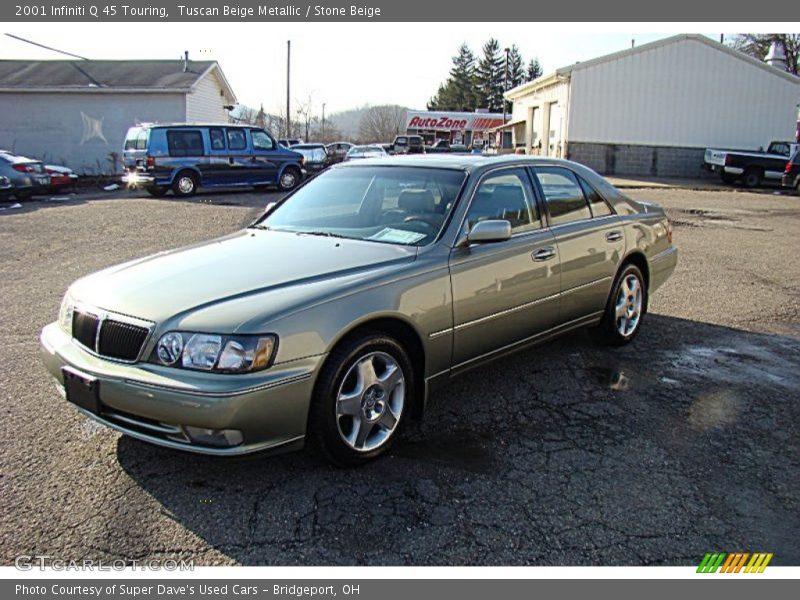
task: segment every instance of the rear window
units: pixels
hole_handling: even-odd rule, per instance
[[[128,132],[125,142],[124,150],[146,150],[149,130],[141,128],[131,128]]]
[[[167,139],[169,155],[178,157],[185,156],[198,156],[204,154],[204,146],[201,132],[196,130],[171,130],[167,132]]]

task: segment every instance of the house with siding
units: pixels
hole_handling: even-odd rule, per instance
[[[513,102],[512,120],[501,128],[515,151],[531,154],[567,158],[585,164],[603,174],[695,177],[701,174],[705,147],[734,148],[756,150],[774,140],[790,140],[795,137],[800,90],[800,78],[786,71],[744,54],[702,35],[686,34],[667,38],[561,68],[552,73],[508,91],[505,97]]]
[[[53,163],[63,164],[82,174],[118,173],[121,168],[119,158],[128,128],[138,123],[169,122],[229,122],[228,110],[237,100],[217,61],[192,61],[187,57],[182,60],[58,60],[46,61],[0,60],[0,148]]]

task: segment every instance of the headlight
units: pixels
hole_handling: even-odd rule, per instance
[[[72,325],[74,306],[74,302],[68,291],[63,298],[59,309],[58,322],[61,328],[66,332],[71,334],[72,330]]]
[[[262,370],[270,367],[276,351],[278,339],[276,335],[247,335],[227,336],[214,334],[181,332],[168,332],[160,338],[150,359],[152,363],[189,369],[233,373],[242,373]]]

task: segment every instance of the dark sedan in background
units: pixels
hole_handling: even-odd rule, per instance
[[[50,177],[47,173],[42,162],[34,160],[3,151],[0,155],[0,175],[8,178],[12,184],[14,196],[20,200],[26,200],[36,194],[47,192],[51,184]]]
[[[321,172],[333,164],[333,159],[329,154],[324,144],[318,143],[305,143],[292,146],[291,149],[303,155],[303,172],[306,177],[311,177]]]

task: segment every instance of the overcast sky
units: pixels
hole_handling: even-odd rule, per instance
[[[4,25],[7,32],[92,59],[177,59],[188,49],[193,60],[218,60],[240,103],[256,107],[262,103],[267,111],[276,112],[286,101],[286,40],[292,40],[292,102],[306,102],[310,95],[317,112],[325,102],[327,114],[367,104],[394,103],[422,109],[449,72],[452,58],[461,42],[467,42],[477,54],[488,37],[497,37],[503,47],[516,43],[525,58],[538,57],[546,73],[566,65],[630,47],[633,38],[638,45],[680,32],[670,26],[655,24],[608,24],[470,23],[341,23],[234,23],[46,24]],[[7,59],[53,59],[61,56],[0,35],[0,57]],[[720,33],[709,33],[716,40]]]

